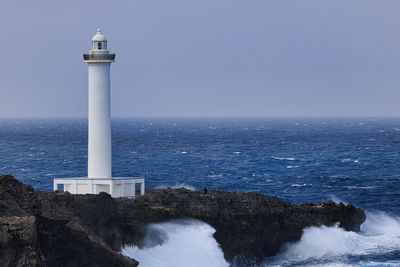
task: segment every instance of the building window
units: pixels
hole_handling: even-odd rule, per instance
[[[102,43],[100,42],[98,42],[98,50],[101,50],[102,48]]]

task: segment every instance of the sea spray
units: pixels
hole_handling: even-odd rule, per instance
[[[288,245],[284,248],[286,257],[291,258],[303,259],[312,258],[321,258],[325,256],[333,256],[344,255],[351,249],[353,240],[356,234],[352,232],[347,232],[340,228],[339,228],[337,223],[334,227],[328,227],[324,226],[318,227],[311,227],[305,229],[300,241]]]
[[[159,189],[165,189],[169,188],[176,189],[182,188],[192,191],[196,190],[196,188],[194,186],[183,183],[176,183],[173,185],[159,185],[154,188]]]
[[[166,267],[172,266],[177,267],[185,267],[189,266],[194,267],[201,266],[226,267],[230,265],[225,261],[222,251],[213,236],[215,229],[203,222],[191,219],[189,220],[178,220],[160,223],[154,223],[147,226],[144,239],[136,246],[127,246],[122,249],[123,254],[131,257],[139,261],[141,266],[152,267],[157,267],[161,266]]]
[[[380,261],[384,258],[385,266],[399,266],[400,262],[400,218],[390,216],[382,212],[367,212],[367,218],[359,233],[345,231],[337,225],[330,227],[325,226],[315,227],[311,227],[304,229],[301,239],[297,242],[288,243],[282,249],[278,256],[265,259],[265,266],[288,266],[292,265],[299,266],[382,266]]]
[[[382,212],[367,212],[367,221],[362,225],[360,233],[345,231],[337,225],[330,227],[325,226],[305,228],[299,241],[286,244],[277,256],[268,258],[260,265],[250,260],[252,266],[400,266],[400,218],[390,216]],[[161,223],[155,223],[147,226],[144,239],[136,246],[128,246],[123,249],[123,253],[137,260],[144,266],[194,266],[230,266],[225,260],[222,251],[213,236],[215,230],[206,223],[196,220],[180,220]],[[233,266],[245,266],[243,263],[238,265],[234,262]]]
[[[345,204],[345,205],[349,204],[345,201],[344,201],[336,196],[332,194],[330,196],[330,200],[331,200],[338,204],[341,203]]]

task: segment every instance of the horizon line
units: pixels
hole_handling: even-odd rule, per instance
[[[119,116],[111,117],[111,119],[349,119],[353,118],[376,119],[400,118],[400,115],[386,115],[382,116],[378,115],[353,115],[331,116],[317,116],[311,115],[313,116]],[[53,116],[45,117],[38,116],[26,117],[20,116],[22,117],[0,117],[0,120],[14,120],[22,119],[20,120],[49,119],[88,119],[88,116],[61,116],[57,117]]]

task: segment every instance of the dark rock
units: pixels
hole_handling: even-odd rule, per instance
[[[145,196],[141,196],[134,200],[124,199],[116,199],[119,217],[124,218],[122,226],[123,229],[131,229],[129,235],[124,235],[123,243],[136,243],[141,236],[136,229],[140,229],[140,226],[148,223],[183,218],[194,218],[204,221],[216,229],[214,236],[221,246],[225,256],[229,260],[238,255],[255,256],[259,258],[275,255],[284,242],[299,240],[305,227],[320,225],[331,226],[338,222],[341,227],[348,231],[352,230],[357,231],[366,218],[363,211],[350,205],[337,204],[331,201],[295,205],[277,198],[254,193],[234,192],[228,192],[209,189],[206,195],[203,191],[191,191],[184,189],[159,189],[147,191]]]
[[[122,266],[138,266],[137,262],[113,250],[108,246],[95,234],[86,226],[82,224],[79,218],[75,217],[70,221],[57,220],[39,217],[39,242],[48,266]]]
[[[45,266],[44,258],[41,252],[39,243],[37,237],[36,218],[33,216],[24,216],[20,217],[14,216],[8,217],[0,217],[0,266]]]
[[[106,244],[111,243],[111,239],[106,242],[99,236],[107,236],[108,223],[114,223],[108,219],[116,214],[108,211],[115,209],[115,201],[107,194],[96,195],[93,202],[86,203],[85,207],[96,208],[87,214],[79,206],[79,200],[75,202],[75,196],[64,192],[52,192],[54,203],[45,202],[47,212],[52,210],[53,217],[43,216],[42,200],[38,197],[41,193],[34,190],[31,186],[22,184],[10,175],[0,175],[0,266],[113,266],[137,266],[138,262],[123,255]],[[82,223],[80,217],[87,221],[93,220],[97,222],[88,226]],[[95,234],[97,229],[101,229],[100,235]],[[116,238],[117,244],[121,244],[120,239]],[[101,228],[95,227],[102,224]]]
[[[39,201],[36,196],[35,191],[31,185],[27,185],[23,184],[10,175],[0,175],[0,216],[27,216],[36,215],[41,212],[41,206]]]
[[[146,224],[176,219],[194,218],[204,221],[216,229],[214,236],[221,246],[227,260],[232,260],[234,256],[256,258],[275,255],[284,242],[299,240],[305,227],[321,225],[331,226],[338,222],[340,227],[349,231],[358,231],[365,218],[364,211],[351,205],[337,204],[331,201],[295,205],[274,197],[266,196],[261,194],[212,190],[191,191],[184,189],[165,189],[147,190],[146,195],[131,199],[124,198],[114,199],[104,193],[97,195],[73,195],[59,191],[55,192],[35,191],[30,187],[20,183],[10,176],[0,176],[0,205],[11,205],[5,212],[1,211],[0,216],[27,215],[36,217],[37,241],[32,243],[39,259],[51,266],[74,266],[136,266],[137,262],[118,253],[123,245],[139,243],[144,234],[142,230]],[[1,241],[10,238],[0,231],[0,253],[7,253],[7,247],[1,247]],[[2,181],[7,181],[8,185],[4,185]],[[8,187],[17,186],[16,190]],[[17,238],[16,243],[21,241]]]

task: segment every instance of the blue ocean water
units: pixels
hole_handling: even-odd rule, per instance
[[[318,254],[292,261],[286,259],[297,257],[287,254],[303,241],[290,247],[277,258],[267,260],[268,265],[290,266],[317,265],[323,266],[339,262],[353,265],[390,264],[400,264],[400,132],[400,118],[294,118],[254,119],[114,119],[112,123],[113,151],[113,176],[143,176],[146,180],[146,187],[181,186],[198,189],[211,188],[233,191],[238,190],[262,193],[276,196],[295,203],[309,201],[332,200],[355,204],[370,213],[365,236],[380,234],[379,243],[392,237],[390,249],[382,251],[376,247],[376,255],[369,251],[366,256],[344,254],[347,258],[344,262],[330,258],[332,253]],[[38,190],[51,190],[53,177],[78,177],[87,175],[87,119],[1,119],[0,124],[0,172],[12,174],[22,182],[31,184]],[[355,241],[343,233],[342,237],[351,243],[362,243],[361,237]],[[325,229],[317,228],[327,237],[330,231],[341,231],[334,228]],[[383,229],[375,230],[372,217],[379,226],[388,224]],[[304,236],[310,231],[317,236],[311,229],[306,229]],[[343,258],[341,254],[334,253],[335,257]]]

